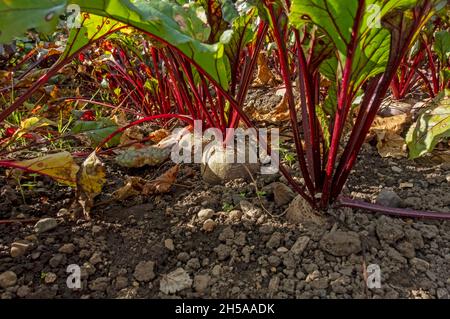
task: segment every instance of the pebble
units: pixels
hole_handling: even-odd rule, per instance
[[[60,254],[55,254],[49,261],[50,266],[54,268],[58,267],[60,265],[64,258],[64,255]]]
[[[279,182],[274,182],[276,183],[272,183],[272,187],[274,198],[274,202],[275,202],[277,206],[281,206],[285,205],[289,203],[295,198],[295,194],[286,184]]]
[[[109,286],[110,282],[110,279],[107,277],[101,277],[97,278],[89,284],[89,289],[93,291],[106,291]]]
[[[128,278],[123,276],[118,276],[115,281],[115,282],[114,286],[116,290],[120,290],[126,288],[128,285]]]
[[[415,257],[416,258],[412,258],[410,262],[411,266],[412,266],[416,269],[421,272],[425,272],[430,268],[430,264],[426,261],[422,259]]]
[[[17,241],[19,242],[14,242],[11,244],[11,248],[10,253],[11,257],[16,258],[22,256],[31,248],[31,244],[29,242],[25,241]]]
[[[55,282],[57,278],[57,275],[56,274],[52,272],[49,272],[45,274],[44,281],[47,284],[51,284]]]
[[[233,239],[234,237],[234,232],[232,228],[230,227],[226,227],[219,235],[219,240],[223,242],[225,242],[229,239]]]
[[[193,286],[196,292],[200,293],[204,293],[208,287],[211,279],[209,275],[197,275],[194,277]]]
[[[379,238],[390,244],[392,244],[404,237],[404,233],[402,227],[399,225],[392,219],[385,216],[381,216],[377,221],[376,226],[376,232]]]
[[[101,253],[99,252],[94,252],[90,259],[89,260],[90,263],[95,266],[97,264],[101,263],[102,261]]]
[[[397,250],[405,257],[409,259],[415,257],[415,251],[414,247],[412,243],[405,241],[401,241],[396,247]]]
[[[232,221],[237,221],[241,220],[241,219],[243,215],[242,211],[238,210],[233,210],[228,213],[229,219],[234,220]]]
[[[391,190],[383,189],[378,195],[376,199],[376,203],[383,206],[392,207],[397,208],[402,206],[403,204],[402,199],[395,192]]]
[[[56,219],[52,218],[46,218],[39,220],[34,226],[34,231],[37,233],[41,233],[49,231],[57,227],[58,224]]]
[[[361,242],[357,233],[353,232],[335,231],[323,236],[320,242],[321,248],[332,255],[337,256],[346,256],[357,253],[361,250]]]
[[[398,173],[400,173],[404,171],[400,168],[396,166],[392,166],[391,169],[393,172]]]
[[[154,268],[155,264],[153,261],[140,261],[135,268],[134,274],[134,278],[139,281],[143,282],[147,282],[155,278]]]
[[[25,285],[19,287],[16,293],[19,298],[24,298],[28,296],[31,292],[31,288]]]
[[[203,209],[199,211],[197,215],[201,223],[213,217],[215,212],[211,209]]]
[[[307,236],[300,236],[291,248],[291,252],[295,255],[299,256],[302,255],[302,254],[306,248],[310,240],[311,239]]]
[[[175,247],[172,239],[166,239],[164,242],[164,244],[165,248],[171,251],[174,251],[175,249]]]
[[[217,224],[214,220],[210,219],[208,219],[204,221],[202,228],[205,232],[211,232],[216,228]]]
[[[61,246],[58,251],[61,253],[67,254],[71,254],[73,253],[75,249],[75,245],[71,243],[69,243]]]
[[[6,271],[0,274],[0,287],[4,289],[14,286],[17,282],[17,275],[12,271]]]
[[[230,255],[231,251],[231,249],[229,246],[222,244],[221,244],[213,250],[218,254],[218,260],[222,261],[223,260],[227,259]]]
[[[267,240],[266,246],[267,248],[274,249],[279,247],[283,238],[282,234],[279,232],[274,232],[268,241]]]

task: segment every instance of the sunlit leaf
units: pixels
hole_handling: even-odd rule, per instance
[[[90,217],[90,211],[93,205],[93,201],[95,197],[101,193],[103,186],[106,181],[106,171],[103,163],[100,161],[95,152],[92,152],[86,159],[83,163],[77,175],[77,193],[78,201],[82,207],[85,216],[88,220]]]
[[[57,153],[39,157],[33,159],[14,162],[10,162],[16,166],[16,168],[30,172],[48,176],[60,183],[70,186],[76,186],[76,175],[80,167],[74,162],[72,155],[68,152],[64,151],[64,152]]]

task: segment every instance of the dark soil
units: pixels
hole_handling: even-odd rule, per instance
[[[198,166],[184,166],[176,185],[168,195],[142,197],[93,208],[92,221],[72,220],[65,214],[73,196],[73,190],[55,185],[47,180],[40,180],[34,189],[25,191],[26,205],[16,185],[5,179],[1,190],[0,215],[2,219],[15,218],[51,217],[57,219],[59,225],[51,230],[36,234],[33,229],[34,223],[0,224],[0,280],[0,298],[168,298],[160,289],[169,272],[181,267],[191,279],[186,288],[174,293],[170,297],[197,298],[448,298],[450,294],[450,224],[446,221],[431,221],[394,218],[349,208],[331,209],[325,215],[328,223],[321,227],[310,224],[295,225],[286,220],[286,216],[276,217],[288,206],[276,207],[271,182],[285,181],[279,175],[258,177],[258,188],[265,192],[262,199],[263,210],[252,184],[239,179],[220,187],[208,185],[201,180]],[[345,189],[346,195],[373,202],[381,191],[392,190],[400,197],[402,206],[443,212],[450,210],[450,168],[448,164],[424,165],[410,161],[380,158],[373,146],[365,145],[357,165]],[[109,164],[109,184],[97,202],[107,200],[110,193],[122,184],[126,174],[152,178],[168,168],[168,164],[158,169],[122,170]],[[381,288],[367,288],[363,270],[370,264],[379,265],[381,272]],[[82,289],[69,289],[66,284],[68,274],[66,269],[71,263],[81,266]],[[211,232],[203,231],[204,221],[197,214],[203,209],[213,209]],[[21,256],[11,257],[12,243],[25,240],[26,248]],[[141,262],[152,262],[154,266],[136,267]],[[333,239],[337,233],[346,244]]]

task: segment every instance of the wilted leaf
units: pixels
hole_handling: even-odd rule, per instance
[[[80,120],[75,122],[72,128],[72,133],[76,134],[81,133],[89,138],[91,142],[94,147],[100,143],[119,128],[117,124],[113,120],[106,118],[101,118],[96,121],[82,121]],[[106,147],[110,147],[118,145],[120,141],[121,134],[117,134],[114,138],[105,145]]]
[[[90,219],[90,210],[93,205],[93,201],[96,196],[101,193],[103,185],[106,181],[105,175],[106,176],[104,164],[100,161],[95,152],[92,152],[86,159],[83,163],[77,175],[77,193],[78,201],[82,207],[86,219]]]
[[[260,52],[258,56],[257,65],[257,75],[253,83],[253,86],[260,86],[273,85],[275,81],[275,78],[273,74],[268,65],[268,61],[266,53],[262,52]]]
[[[140,148],[133,147],[123,152],[116,156],[115,160],[120,166],[127,167],[141,167],[147,165],[154,166],[162,163],[167,160],[170,154],[171,150],[170,148],[160,148],[156,146],[151,145]]]
[[[144,185],[143,193],[147,195],[152,194],[154,194],[165,193],[169,191],[170,188],[175,181],[179,170],[179,165],[175,165],[163,174],[154,180]]]
[[[152,142],[157,143],[158,143],[169,136],[171,132],[165,129],[159,129],[149,134],[149,137]]]
[[[168,192],[170,188],[176,180],[176,177],[179,169],[179,165],[176,165],[154,180],[148,181],[140,177],[129,177],[126,182],[125,185],[114,192],[113,195],[114,200],[123,200],[127,198],[141,194],[144,195],[159,194]]]
[[[29,132],[30,132],[38,128],[48,126],[56,126],[58,125],[54,122],[45,118],[33,117],[31,117],[21,122],[20,127],[14,134],[11,139],[11,141],[21,137]]]
[[[432,150],[441,138],[450,137],[450,97],[446,96],[443,91],[431,104],[431,106],[422,112],[419,116],[416,123],[411,126],[406,137],[406,140],[408,145],[410,158],[414,159]]]
[[[404,126],[409,122],[410,118],[405,114],[398,115],[389,117],[381,117],[377,116],[374,121],[369,132],[367,138],[366,136],[366,141],[369,141],[376,137],[378,133],[383,132],[387,132],[395,134],[399,134],[402,133]]]
[[[76,177],[79,167],[74,161],[71,154],[65,151],[63,152],[57,153],[23,161],[9,162],[13,164],[19,169],[25,170],[31,172],[48,176],[60,183],[70,186],[76,186]]]
[[[397,134],[390,131],[378,131],[377,134],[377,149],[381,157],[386,157],[401,158],[406,157],[405,142],[404,138]]]
[[[190,279],[189,275],[185,270],[181,268],[177,268],[176,270],[166,275],[162,276],[160,283],[160,291],[166,294],[176,293],[184,289],[190,288],[192,284],[192,279]]]

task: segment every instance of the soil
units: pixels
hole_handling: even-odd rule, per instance
[[[25,205],[21,194],[10,180],[2,180],[0,218],[55,218],[59,225],[45,232],[35,233],[32,223],[0,224],[0,298],[276,298],[450,298],[450,222],[393,218],[369,212],[344,208],[328,209],[325,225],[289,223],[285,216],[277,217],[288,205],[276,206],[272,188],[274,182],[286,182],[278,175],[257,176],[258,188],[265,192],[259,201],[254,185],[243,180],[235,180],[224,185],[211,186],[201,180],[199,166],[184,166],[172,192],[162,196],[140,197],[94,208],[91,221],[72,220],[66,215],[74,190],[55,185],[47,180],[40,180],[34,189],[24,191]],[[450,168],[448,164],[425,165],[407,160],[382,159],[375,148],[366,144],[345,190],[346,195],[374,202],[381,191],[391,190],[401,198],[401,206],[438,211],[450,211]],[[156,170],[151,168],[124,170],[108,164],[109,184],[97,202],[107,200],[110,193],[122,184],[126,175],[137,175],[152,178],[169,167],[168,163]],[[181,267],[190,277],[181,291],[165,294],[159,289],[167,283],[167,274]],[[367,288],[364,269],[370,264],[378,265],[381,271],[381,288]],[[67,266],[73,264],[81,266],[81,289],[68,289],[66,282],[68,277]],[[20,243],[25,245],[19,256],[11,257],[11,249]],[[205,219],[212,219],[204,229]]]
[[[157,168],[124,169],[105,159],[108,181],[91,214],[93,220],[73,219],[68,210],[75,196],[73,188],[58,186],[48,178],[38,177],[21,184],[1,171],[0,178],[0,298],[311,298],[450,298],[450,222],[441,220],[417,220],[394,218],[366,211],[343,208],[331,208],[323,214],[324,223],[294,223],[286,212],[295,195],[286,187],[286,180],[278,174],[255,176],[258,185],[239,179],[220,185],[209,185],[202,180],[199,165],[183,165],[175,184],[169,193],[156,196],[137,196],[121,202],[110,201],[112,192],[122,186],[127,176],[141,176],[151,181],[173,165],[168,162]],[[344,189],[344,194],[362,200],[409,208],[446,212],[450,211],[450,166],[448,162],[381,158],[374,145],[364,144],[359,160]],[[260,90],[249,92],[249,107],[257,107],[260,114],[267,114],[282,98],[268,91]],[[68,268],[80,268],[81,289],[68,288]],[[380,287],[368,287],[367,280],[373,278],[367,268],[380,270]],[[1,223],[9,219],[33,219],[29,222]],[[285,142],[290,140],[289,132],[283,136]]]

